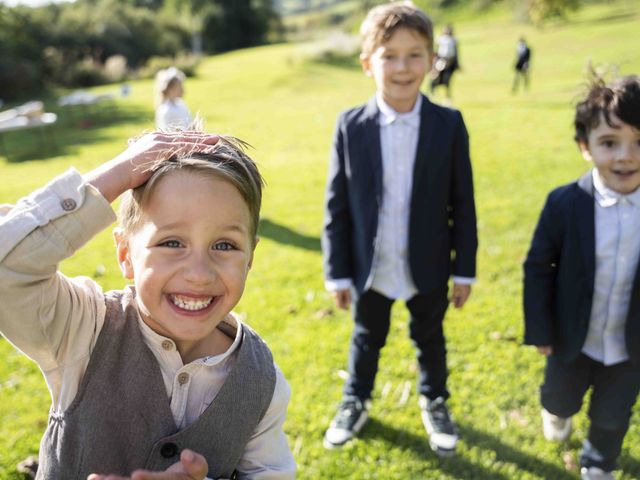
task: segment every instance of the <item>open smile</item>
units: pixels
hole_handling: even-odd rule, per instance
[[[169,294],[167,297],[171,306],[182,312],[189,313],[200,313],[213,307],[219,297],[217,296],[200,296],[196,297],[177,294]]]

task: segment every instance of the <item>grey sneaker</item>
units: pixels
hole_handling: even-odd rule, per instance
[[[565,441],[570,437],[572,430],[572,422],[571,417],[567,418],[559,417],[549,412],[545,409],[542,409],[543,433],[545,438],[550,441],[554,441],[558,442]]]
[[[581,480],[615,480],[613,473],[609,471],[605,471],[597,467],[581,467]]]
[[[345,397],[338,408],[336,415],[325,434],[323,442],[323,446],[328,449],[339,448],[352,439],[364,426],[368,418],[368,410],[370,402],[367,400],[363,400],[357,397]]]
[[[458,438],[457,430],[449,412],[443,397],[439,397],[433,400],[431,400],[424,396],[420,396],[419,402],[421,409],[421,415],[424,426],[429,436],[429,444],[431,448],[439,457],[454,456]]]

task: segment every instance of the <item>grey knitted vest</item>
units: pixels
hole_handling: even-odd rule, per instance
[[[159,366],[153,354],[144,343],[138,324],[138,315],[132,291],[116,291],[106,294],[107,312],[104,325],[73,403],[62,415],[50,413],[48,425],[41,443],[37,479],[68,480],[78,479],[85,480],[90,473],[128,475],[136,469],[164,470],[178,461],[180,452],[187,447],[205,456],[209,466],[209,478],[231,477],[251,435],[264,415],[272,399],[276,376],[272,356],[268,348],[255,332],[245,326],[235,365],[214,401],[193,424],[178,432],[173,418]]]

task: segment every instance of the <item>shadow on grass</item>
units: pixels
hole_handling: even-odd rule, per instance
[[[495,452],[497,461],[511,463],[517,465],[520,470],[536,474],[545,478],[557,480],[575,480],[576,474],[568,471],[560,464],[551,463],[540,458],[518,450],[512,446],[504,443],[496,436],[473,428],[467,425],[459,425],[460,435],[470,445],[475,445],[481,448],[491,450]]]
[[[444,472],[463,480],[491,479],[496,480],[513,480],[513,475],[488,469],[460,455],[449,458],[438,459],[429,447],[427,437],[419,436],[384,423],[377,419],[370,418],[369,423],[361,434],[361,439],[374,438],[381,438],[391,445],[412,451],[415,455],[429,461],[438,461],[438,468]],[[490,451],[494,453],[496,462],[506,463],[516,465],[519,471],[526,471],[544,478],[559,480],[575,480],[575,474],[567,471],[560,465],[553,464],[540,458],[521,451],[503,442],[496,436],[475,429],[466,425],[459,425],[460,436],[468,446]]]
[[[58,112],[58,121],[52,125],[30,129],[5,132],[0,135],[0,157],[4,156],[9,163],[16,163],[51,158],[57,156],[74,154],[78,145],[94,143],[112,139],[109,135],[105,134],[103,128],[117,123],[141,123],[153,116],[150,110],[129,105],[124,106],[114,102],[99,107],[95,106],[88,109],[64,110]]]
[[[258,233],[260,237],[268,238],[277,242],[294,246],[302,249],[314,251],[320,251],[320,239],[316,237],[308,236],[297,232],[287,227],[271,221],[267,218],[261,218],[260,221]]]
[[[619,465],[623,472],[632,476],[632,478],[640,478],[640,461],[634,458],[629,456],[625,452],[620,456]]]

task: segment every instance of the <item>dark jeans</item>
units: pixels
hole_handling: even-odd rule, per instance
[[[587,467],[595,466],[607,471],[616,469],[616,461],[620,453],[624,437],[628,429],[631,415],[640,387],[640,369],[627,362],[606,366],[582,354],[572,363],[566,363],[553,356],[548,357],[546,366],[544,383],[541,387],[541,402],[543,407],[553,414],[562,417],[570,417],[580,410],[585,393],[592,386],[592,391],[588,414],[591,421],[588,437],[585,441],[581,455],[581,465]]]
[[[385,344],[390,325],[390,311],[394,301],[373,290],[369,290],[354,299],[352,308],[355,324],[351,339],[348,365],[349,377],[344,386],[344,395],[354,395],[364,399],[370,399],[378,369],[380,351]],[[439,292],[425,295],[419,294],[411,298],[406,304],[410,313],[410,336],[417,349],[417,358],[419,366],[418,392],[432,399],[442,396],[446,399],[450,396],[446,386],[447,374],[445,341],[442,324],[448,304],[446,288]]]

